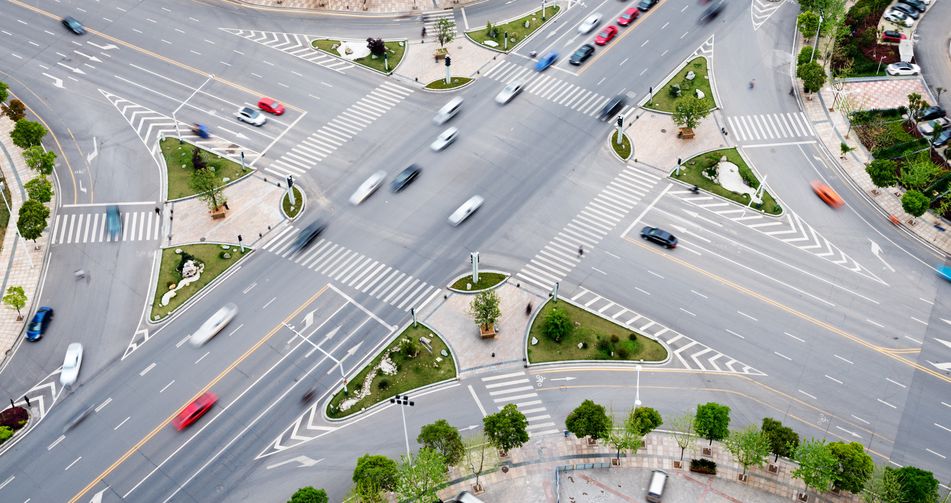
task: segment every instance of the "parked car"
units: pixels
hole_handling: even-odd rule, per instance
[[[910,7],[921,13],[925,12],[927,8],[927,4],[919,0],[899,0],[899,3],[908,5]]]
[[[546,69],[550,66],[557,60],[558,56],[557,52],[553,51],[547,54],[541,58],[537,61],[535,67],[535,71],[540,72]]]
[[[458,135],[458,129],[454,127],[450,127],[441,133],[431,145],[431,150],[439,152],[455,141]]]
[[[596,45],[604,45],[611,41],[618,33],[618,29],[612,25],[608,25],[596,36],[594,40]]]
[[[944,109],[938,106],[933,106],[920,110],[916,115],[916,120],[919,121],[931,120],[946,117],[946,113]]]
[[[117,205],[112,205],[107,208],[106,229],[110,239],[116,239],[121,232],[122,226],[120,210]]]
[[[886,68],[886,73],[893,76],[905,76],[916,75],[920,73],[920,68],[918,65],[905,62],[890,63]]]
[[[640,11],[636,7],[632,7],[625,10],[617,20],[617,24],[620,26],[628,26],[640,16]]]
[[[190,344],[194,347],[200,347],[220,332],[236,315],[238,311],[238,307],[233,303],[227,303],[208,318],[192,335],[189,340]]]
[[[79,343],[72,343],[68,345],[60,375],[60,382],[65,387],[72,386],[77,380],[82,361],[83,353],[83,346]]]
[[[902,40],[906,39],[907,37],[905,34],[898,31],[892,30],[884,30],[882,36],[882,42],[891,42],[898,43]]]
[[[922,136],[930,137],[934,134],[936,130],[942,130],[951,127],[951,120],[945,117],[941,118],[919,123],[917,127]]]
[[[34,342],[40,339],[45,333],[54,316],[54,311],[52,307],[44,306],[38,309],[28,326],[25,337],[28,341]]]
[[[397,175],[391,183],[391,191],[395,193],[401,191],[416,179],[421,172],[421,168],[415,164],[411,164]]]
[[[83,35],[86,31],[82,23],[74,18],[70,16],[66,16],[61,22],[65,27],[73,33],[77,35]]]
[[[570,64],[575,65],[579,65],[588,59],[596,51],[593,45],[587,44],[583,44],[573,53],[569,61]]]
[[[279,116],[285,113],[285,109],[284,105],[277,101],[272,98],[266,97],[262,97],[258,103],[258,108],[263,111],[269,113]]]
[[[886,12],[884,19],[893,23],[907,27],[911,27],[914,23],[914,20],[913,20],[902,12],[893,9]]]
[[[642,0],[638,3],[637,7],[639,10],[645,12],[651,9],[655,5],[657,4],[658,0]]]
[[[319,220],[310,224],[301,231],[296,239],[294,247],[296,250],[300,250],[311,244],[326,228],[326,222]]]
[[[590,32],[601,23],[602,18],[601,14],[596,13],[586,18],[579,26],[577,31],[581,34],[586,34]]]
[[[914,20],[919,19],[920,15],[919,11],[912,7],[906,4],[902,3],[896,3],[891,8],[895,11],[901,12],[910,18]]]
[[[626,103],[626,98],[622,95],[617,95],[609,100],[602,108],[599,114],[598,119],[604,122],[608,120],[621,110]]]
[[[640,234],[643,239],[651,241],[671,249],[675,248],[677,246],[678,242],[677,238],[665,230],[655,227],[646,226],[642,228]]]
[[[931,143],[932,147],[937,148],[947,145],[950,140],[951,142],[951,129],[944,129],[932,139]]]
[[[465,202],[450,215],[448,219],[449,223],[453,226],[457,226],[470,216],[473,213],[480,208],[484,201],[482,197],[478,195],[474,195]]]
[[[257,110],[249,107],[241,107],[236,114],[236,118],[240,121],[256,126],[262,126],[267,121],[266,117]]]
[[[172,424],[175,429],[180,431],[192,424],[205,414],[216,402],[218,398],[213,392],[206,392],[180,411],[178,415],[172,420]]]
[[[844,205],[843,199],[829,186],[818,181],[812,181],[811,186],[815,193],[828,205],[834,208],[838,208]]]
[[[520,78],[509,83],[496,95],[495,100],[498,104],[506,104],[517,95],[521,92],[525,84],[525,80]]]

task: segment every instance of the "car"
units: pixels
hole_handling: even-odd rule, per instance
[[[64,425],[63,434],[64,434],[75,427],[95,411],[97,404],[88,404],[81,409]]]
[[[920,68],[918,65],[905,62],[890,63],[886,68],[886,73],[893,76],[905,76],[916,75],[920,73]]]
[[[180,431],[192,424],[205,414],[217,401],[218,397],[213,393],[209,391],[204,393],[180,411],[172,421],[172,425],[176,430]]]
[[[589,33],[600,24],[602,19],[602,14],[596,13],[591,15],[587,18],[579,25],[577,30],[581,34],[585,34]]]
[[[628,26],[635,20],[639,17],[640,11],[636,7],[632,7],[625,10],[617,20],[617,24],[620,26]]]
[[[702,24],[710,22],[714,20],[721,13],[725,6],[725,1],[721,0],[713,3],[706,8],[697,21]]]
[[[898,31],[892,30],[884,30],[882,36],[882,42],[891,42],[898,43],[902,40],[906,39],[907,37],[905,34]]]
[[[557,52],[553,51],[547,54],[541,58],[537,61],[535,67],[534,66],[535,71],[540,72],[546,69],[550,66],[557,60],[558,56]]]
[[[944,129],[932,139],[931,144],[933,148],[939,148],[946,145],[951,139],[951,129]]]
[[[441,125],[457,115],[461,108],[463,102],[463,98],[457,96],[452,99],[437,112],[433,119],[433,123],[437,125]]]
[[[227,303],[210,316],[192,335],[189,339],[189,343],[194,347],[200,347],[220,332],[236,315],[238,311],[238,307],[233,303]]]
[[[576,66],[587,60],[593,54],[595,50],[594,46],[587,44],[583,44],[573,53],[569,61],[569,63]]]
[[[193,124],[191,129],[192,133],[200,137],[201,138],[206,139],[210,137],[210,133],[208,127],[205,125],[197,123]]]
[[[284,105],[270,97],[262,97],[258,102],[258,108],[263,111],[275,115],[279,116],[285,113],[285,109]]]
[[[310,224],[303,229],[301,231],[295,241],[294,249],[300,250],[306,247],[314,241],[326,228],[326,222],[319,220]]]
[[[29,341],[34,342],[40,339],[45,333],[54,316],[54,312],[53,308],[46,306],[42,306],[36,312],[28,325],[25,337]]]
[[[107,208],[106,229],[110,239],[116,239],[121,232],[122,226],[120,210],[117,205],[112,205]]]
[[[622,95],[617,95],[608,101],[602,108],[597,118],[603,122],[608,120],[621,110],[626,103],[626,98]]]
[[[914,8],[906,4],[902,3],[898,3],[891,6],[892,10],[901,12],[910,18],[914,20],[918,20],[920,16],[920,12]]]
[[[933,106],[922,109],[918,112],[915,117],[916,120],[919,121],[931,120],[946,117],[946,113],[944,109],[938,106]]]
[[[521,79],[516,79],[509,83],[496,95],[495,100],[497,104],[506,104],[518,94],[521,92],[525,84],[525,80]]]
[[[914,23],[914,20],[913,20],[902,12],[894,10],[888,10],[884,16],[884,19],[893,23],[907,27],[911,27]]]
[[[814,192],[828,205],[834,208],[838,208],[843,206],[844,202],[840,196],[828,185],[815,180],[811,182],[811,186]]]
[[[595,38],[595,44],[600,45],[604,45],[611,41],[618,33],[618,29],[612,25],[607,25]]]
[[[920,123],[917,127],[922,136],[930,137],[934,134],[936,130],[942,130],[951,127],[951,120],[945,117]]]
[[[936,267],[937,274],[942,277],[947,281],[951,281],[951,266],[947,265],[940,265]]]
[[[236,114],[236,118],[240,121],[256,126],[262,126],[267,121],[266,117],[257,110],[249,107],[241,107]]]
[[[480,208],[484,201],[482,197],[478,195],[475,195],[471,197],[459,207],[449,216],[448,221],[452,226],[457,226],[470,216],[473,213]]]
[[[65,387],[70,387],[76,382],[82,361],[83,353],[83,346],[79,343],[72,343],[68,345],[60,375],[60,382]]]
[[[646,226],[641,229],[640,235],[643,239],[651,241],[666,247],[666,248],[671,249],[676,248],[678,242],[677,238],[665,230],[655,227]]]
[[[73,33],[77,35],[83,35],[86,31],[82,23],[74,18],[70,16],[65,16],[61,21],[64,26]]]
[[[450,127],[441,133],[431,145],[431,150],[439,152],[455,141],[458,135],[458,129],[454,127]]]
[[[899,4],[905,4],[912,8],[920,13],[924,13],[927,8],[927,4],[919,0],[899,0]]]
[[[354,205],[358,205],[378,189],[385,179],[387,174],[381,170],[374,173],[360,185],[350,198],[349,202]]]
[[[415,164],[411,164],[397,175],[391,183],[390,188],[392,192],[396,193],[401,191],[404,189],[417,178],[421,171],[421,168]]]
[[[638,3],[637,7],[640,11],[645,12],[649,10],[658,3],[658,0],[642,0]]]

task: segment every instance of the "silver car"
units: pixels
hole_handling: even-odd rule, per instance
[[[473,213],[480,208],[484,201],[482,197],[478,195],[474,195],[459,207],[449,216],[448,221],[452,226],[456,226],[461,223]]]
[[[70,387],[76,382],[81,366],[83,354],[83,346],[79,343],[72,343],[68,345],[62,369],[60,375],[60,383],[65,387]]]
[[[376,172],[360,185],[350,198],[349,202],[354,205],[358,205],[362,202],[380,187],[386,177],[386,173],[382,170]]]
[[[241,107],[236,114],[236,118],[240,121],[256,126],[262,126],[267,120],[265,116],[258,110],[248,107]]]
[[[601,22],[602,16],[596,13],[590,16],[584,20],[584,22],[579,25],[578,30],[579,34],[586,34],[590,32],[596,28]]]
[[[923,136],[930,137],[939,129],[942,130],[948,129],[951,124],[951,120],[945,117],[941,118],[919,123],[917,127],[919,131]]]
[[[455,141],[458,135],[458,129],[454,127],[450,127],[440,134],[431,145],[431,149],[438,152],[442,150],[450,144]]]
[[[918,65],[905,62],[890,63],[886,68],[886,74],[893,76],[910,76],[920,74],[920,68]]]
[[[518,79],[511,82],[500,91],[495,98],[495,101],[499,104],[506,104],[518,94],[520,93],[525,83],[523,79]]]
[[[216,335],[234,318],[238,311],[237,306],[233,303],[228,303],[217,311],[196,330],[189,340],[190,344],[194,347],[199,347]]]

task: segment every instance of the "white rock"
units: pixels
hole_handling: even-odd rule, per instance
[[[532,346],[537,345],[538,341],[539,342],[537,338],[532,336],[531,343]]]

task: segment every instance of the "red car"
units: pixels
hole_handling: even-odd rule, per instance
[[[905,34],[897,31],[891,30],[887,30],[882,33],[882,42],[890,42],[899,43],[903,40],[907,38]]]
[[[598,45],[604,45],[614,38],[618,34],[618,29],[612,25],[608,25],[596,36],[594,41]]]
[[[176,429],[180,431],[192,424],[205,414],[217,400],[217,396],[211,392],[206,392],[186,407],[172,420],[172,424]]]
[[[832,188],[825,184],[818,181],[812,181],[811,185],[814,191],[825,203],[834,208],[842,207],[845,204],[841,197]]]
[[[639,17],[640,11],[635,7],[633,7],[628,9],[618,18],[617,23],[620,26],[628,26],[635,20]]]
[[[280,102],[268,97],[264,97],[259,100],[258,105],[259,109],[266,112],[276,115],[281,115],[285,112],[285,108]]]

